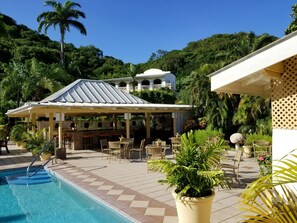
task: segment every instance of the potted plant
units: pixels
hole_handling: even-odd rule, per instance
[[[24,139],[24,133],[26,133],[27,129],[26,125],[19,123],[21,124],[17,124],[13,126],[10,132],[10,139],[13,141],[18,145],[16,146],[23,147],[23,149],[26,145],[26,141]]]
[[[176,201],[177,213],[178,213],[179,223],[206,223],[210,222],[210,217],[212,201],[215,195],[214,188],[220,186],[223,188],[229,188],[230,179],[226,177],[224,173],[220,168],[219,162],[224,149],[223,148],[224,140],[220,140],[215,143],[207,143],[202,146],[197,143],[199,136],[198,131],[191,131],[182,135],[181,138],[181,151],[174,156],[175,161],[167,160],[152,160],[148,161],[149,168],[154,171],[159,171],[166,174],[166,179],[158,182],[168,184],[169,187],[174,187],[176,188],[172,193]]]
[[[27,142],[26,147],[28,151],[31,151],[33,156],[37,156],[44,147],[47,146],[40,156],[41,158],[41,160],[46,160],[50,159],[51,155],[52,155],[54,150],[54,146],[53,143],[47,144],[47,140],[45,140],[43,130],[35,132],[31,131],[25,133],[25,137]]]

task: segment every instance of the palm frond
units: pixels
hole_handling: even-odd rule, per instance
[[[297,193],[296,188],[293,183],[296,183],[297,173],[297,159],[296,150],[294,150],[289,154],[277,162],[277,165],[274,165],[274,172],[270,175],[265,176],[252,183],[241,195],[243,199],[242,204],[244,205],[243,209],[256,215],[250,215],[244,216],[248,219],[244,222],[254,222],[255,219],[261,222],[274,222],[278,223],[297,222]]]

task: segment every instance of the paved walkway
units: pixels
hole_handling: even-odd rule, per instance
[[[172,189],[167,189],[167,185],[160,185],[157,181],[164,178],[161,173],[147,172],[147,167],[145,162],[131,162],[124,160],[116,160],[109,161],[98,152],[90,150],[81,150],[77,151],[68,151],[66,161],[58,160],[57,164],[53,165],[49,162],[48,167],[57,173],[115,208],[119,211],[131,217],[139,222],[173,223],[178,222],[176,214],[175,204],[171,193]],[[240,208],[240,194],[248,183],[256,179],[258,174],[258,168],[254,158],[244,158],[240,167],[240,172],[241,186],[235,181],[231,190],[224,190],[220,189],[216,192],[216,196],[212,208],[211,223],[231,223],[240,222],[244,213]],[[26,166],[32,159],[31,154],[17,148],[13,145],[9,146],[11,153],[7,155],[5,150],[0,157],[0,170],[5,169]]]

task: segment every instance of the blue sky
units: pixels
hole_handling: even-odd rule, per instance
[[[195,41],[209,37],[214,34],[225,33],[236,33],[242,31],[248,32],[253,31],[258,35],[266,33],[280,37],[284,36],[284,31],[288,26],[292,20],[290,17],[291,7],[297,1],[289,0],[83,0],[73,0],[81,4],[82,8],[80,9],[86,13],[86,19],[80,20],[86,27],[88,35],[84,36],[74,29],[71,29],[71,33],[66,33],[66,42],[71,43],[78,47],[81,46],[93,45],[103,51],[104,55],[108,56],[112,56],[125,62],[138,63],[146,62],[154,51],[155,52],[159,49],[170,51],[176,49],[180,50],[187,46],[189,42]],[[15,19],[18,24],[23,24],[32,29],[37,30],[38,24],[36,19],[39,14],[44,11],[51,9],[43,6],[44,0],[0,0],[0,12],[5,14]],[[56,40],[60,39],[58,30],[49,29],[47,34],[51,39]]]

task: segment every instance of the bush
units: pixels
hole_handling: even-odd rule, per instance
[[[263,140],[267,141],[272,142],[272,136],[268,135],[257,134],[255,133],[253,134],[247,134],[245,137],[245,143],[243,144],[248,145],[252,145],[253,143],[253,141],[258,140]]]
[[[198,146],[204,145],[208,142],[210,138],[222,138],[224,137],[223,133],[219,132],[220,131],[207,129],[205,130],[195,130],[195,140]]]

